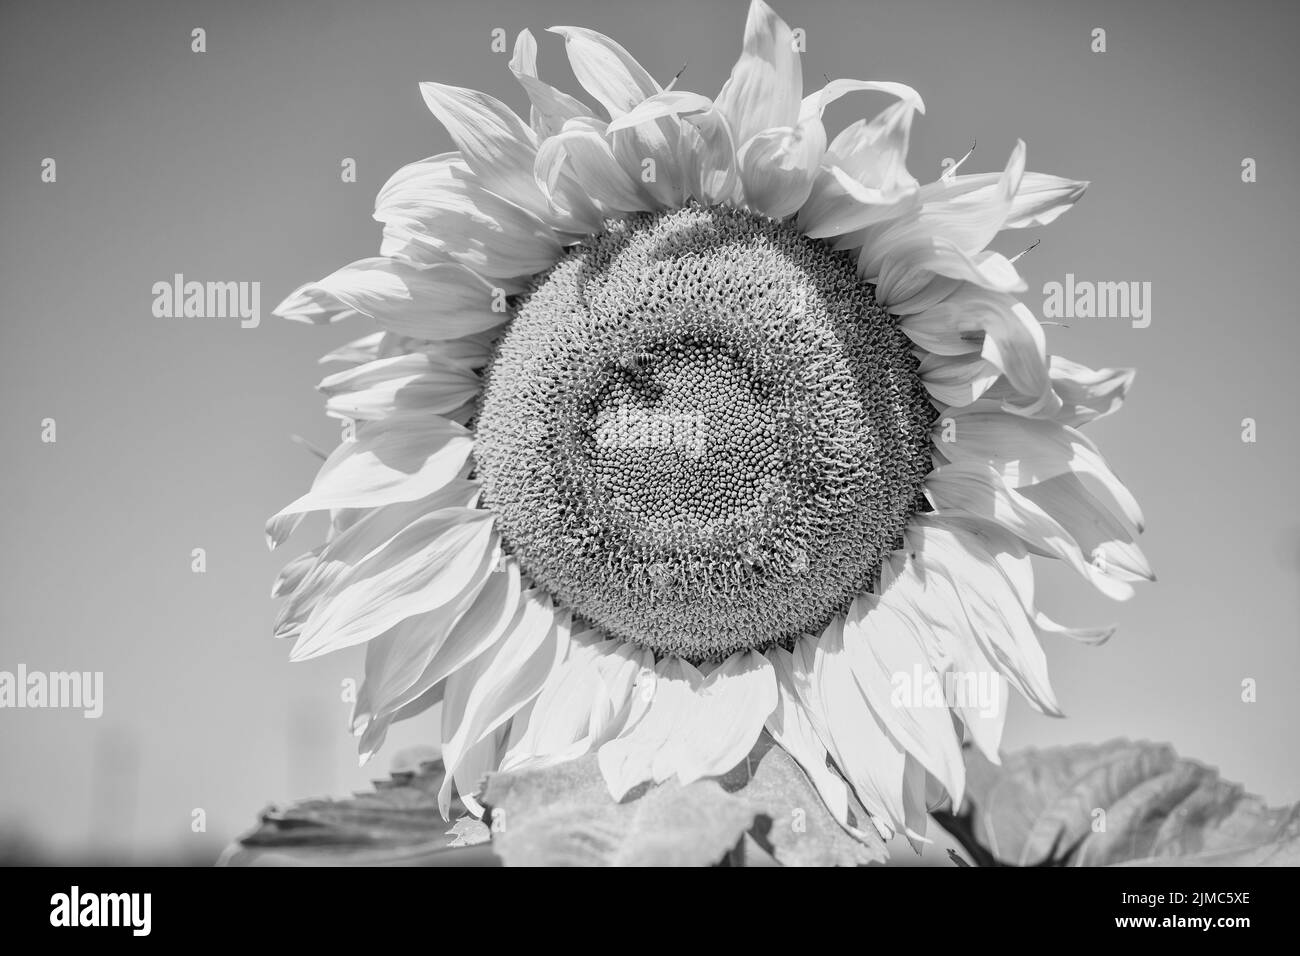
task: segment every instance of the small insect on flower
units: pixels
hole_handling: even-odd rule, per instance
[[[793,33],[764,2],[753,0],[738,61],[716,98],[660,86],[619,43],[585,28],[559,27],[575,75],[601,112],[539,79],[532,33],[520,33],[510,65],[530,103],[528,120],[487,94],[429,82],[421,91],[457,149],[401,168],[379,192],[374,216],[385,226],[381,252],[294,291],[276,313],[316,324],[365,315],[382,329],[329,356],[346,367],[323,381],[329,414],[358,422],[355,436],[330,455],[309,491],[270,520],[267,534],[279,545],[308,512],[329,512],[328,540],[284,569],[274,591],[286,599],[275,632],[295,640],[294,659],[365,644],[366,667],[352,722],[364,756],[380,747],[391,724],[442,702],[443,811],[455,790],[470,807],[483,772],[552,764],[594,752],[613,798],[645,782],[719,777],[743,759],[764,729],[801,764],[838,820],[853,832],[921,836],[931,781],[961,801],[963,736],[995,760],[1006,710],[976,701],[891,694],[898,677],[1020,691],[1041,712],[1059,713],[1039,640],[1049,634],[1099,642],[1110,630],[1059,626],[1036,608],[1030,554],[1061,559],[1101,593],[1121,600],[1152,573],[1135,542],[1144,522],[1137,503],[1077,427],[1118,407],[1133,377],[1127,370],[1093,370],[1048,354],[1042,325],[1014,296],[1026,287],[1010,260],[986,248],[999,231],[1048,224],[1077,201],[1087,184],[1025,171],[1025,144],[1016,143],[1002,171],[919,182],[906,169],[909,132],[923,100],[902,83],[837,79],[806,95]],[[887,97],[885,109],[828,138],[822,111],[851,92]]]

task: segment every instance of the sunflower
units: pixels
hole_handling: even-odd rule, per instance
[[[576,78],[604,114],[539,79],[532,33],[520,33],[509,65],[531,103],[528,122],[493,96],[428,82],[422,96],[458,148],[402,168],[378,192],[382,252],[293,291],[276,314],[317,324],[365,315],[382,329],[325,357],[346,366],[320,383],[330,415],[356,422],[355,434],[328,456],[310,490],[267,523],[272,547],[284,541],[308,512],[329,512],[327,542],[287,565],[273,591],[287,599],[275,627],[299,660],[364,643],[365,676],[351,721],[364,760],[381,746],[390,725],[441,702],[444,813],[455,789],[470,808],[485,771],[550,765],[593,752],[615,800],[644,783],[719,777],[744,758],[764,730],[801,765],[846,829],[921,838],[930,782],[961,801],[964,740],[996,762],[1009,685],[1043,713],[1059,714],[1039,640],[1046,634],[1099,643],[1112,629],[1062,627],[1036,609],[1030,555],[1061,559],[1101,593],[1122,600],[1152,572],[1135,542],[1144,522],[1137,503],[1077,427],[1117,409],[1133,381],[1129,370],[1093,370],[1048,353],[1041,323],[1014,295],[1026,288],[1011,259],[985,248],[1001,230],[1048,224],[1080,198],[1086,183],[1026,171],[1021,141],[1001,172],[918,182],[905,167],[910,128],[923,100],[904,84],[837,79],[805,97],[793,31],[761,0],[751,2],[740,57],[716,99],[659,85],[620,44],[587,28],[558,27]],[[890,105],[828,139],[822,111],[854,92],[884,94]]]

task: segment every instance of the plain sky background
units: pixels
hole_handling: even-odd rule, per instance
[[[4,531],[0,560],[0,669],[104,671],[103,719],[68,711],[0,711],[0,832],[31,834],[67,853],[146,854],[229,841],[268,802],[359,788],[382,766],[357,769],[340,682],[360,675],[361,650],[292,666],[271,633],[270,583],[282,562],[315,542],[303,532],[277,555],[263,545],[263,519],[307,488],[317,463],[289,434],[332,448],[339,430],[320,410],[318,356],[370,327],[313,328],[278,321],[268,313],[295,286],[378,250],[373,194],[396,167],[451,147],[416,88],[424,79],[483,89],[526,108],[490,33],[531,27],[539,39],[542,77],[578,93],[553,24],[585,25],[619,38],[661,82],[688,63],[681,87],[715,95],[740,49],[746,0],[472,0],[85,3],[11,0],[0,5],[0,426]],[[1017,136],[1028,141],[1029,168],[1092,181],[1082,204],[1049,228],[1001,236],[997,248],[1011,254],[1037,237],[1044,243],[1021,262],[1037,310],[1043,284],[1065,278],[1152,283],[1152,324],[1143,330],[1118,319],[1080,319],[1049,331],[1049,348],[1085,363],[1140,369],[1128,407],[1088,430],[1147,510],[1145,548],[1160,578],[1126,605],[1111,605],[1061,568],[1040,567],[1042,605],[1066,623],[1119,622],[1120,633],[1104,648],[1049,645],[1052,674],[1069,719],[1052,721],[1016,702],[1006,736],[1010,748],[1127,736],[1169,741],[1276,803],[1300,800],[1295,728],[1300,719],[1300,546],[1296,276],[1299,230],[1294,3],[1276,2],[816,1],[778,4],[778,13],[806,31],[805,86],[833,77],[900,80],[919,89],[929,109],[913,133],[911,171],[926,181],[979,138],[966,172],[1001,169]],[[153,318],[151,286],[179,272],[196,281],[260,281],[263,321]],[[828,112],[835,130],[885,101],[857,95]],[[432,735],[418,720],[391,735],[388,754]],[[357,159],[359,182],[340,182],[342,158]],[[207,29],[207,53],[191,53],[191,28]],[[1258,183],[1241,182],[1242,158],[1258,161]],[[191,549],[206,548],[207,573],[191,573]],[[57,444],[41,443],[41,420],[57,420]],[[193,809],[206,810],[208,834],[191,834]],[[56,158],[58,182],[41,182],[43,158]],[[1107,30],[1107,52],[1089,51],[1095,27]],[[1258,442],[1240,441],[1245,417],[1257,420]],[[1257,680],[1257,702],[1241,702],[1245,678]]]

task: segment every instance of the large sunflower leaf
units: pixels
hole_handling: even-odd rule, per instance
[[[748,758],[719,781],[726,791],[741,795],[757,813],[751,835],[757,844],[781,864],[795,866],[852,866],[885,861],[888,856],[884,843],[859,804],[854,807],[855,823],[861,823],[863,839],[856,839],[834,819],[809,779],[794,759],[765,733]]]
[[[1236,784],[1222,780],[1214,769],[1179,756],[1168,745],[1114,740],[1104,743],[1025,751],[1006,756],[1000,768],[972,749],[967,758],[968,799],[960,815],[937,815],[978,861],[1004,865],[1271,866],[1300,865],[1300,806],[1271,808]]]
[[[222,856],[221,866],[333,866],[464,866],[500,864],[484,842],[486,831],[456,803],[453,809],[463,815],[453,825],[444,820],[438,808],[437,795],[444,776],[443,763],[437,759],[422,761],[408,769],[393,772],[389,779],[375,781],[375,790],[346,798],[306,800],[283,808],[271,807],[264,811],[257,826],[237,840]]]
[[[683,786],[673,780],[654,788],[638,787],[620,803],[611,799],[594,754],[547,768],[489,774],[480,799],[489,809],[494,851],[510,866],[706,866],[719,862],[737,845],[754,820],[754,812],[745,801],[725,792],[715,781],[703,780]]]
[[[637,788],[620,803],[611,799],[594,755],[542,769],[488,775],[481,800],[490,807],[494,849],[508,865],[709,865],[721,861],[747,834],[747,859],[756,863],[764,854],[785,865],[857,865],[884,860],[884,846],[859,806],[856,817],[866,824],[865,842],[858,841],[836,822],[797,763],[765,734],[745,761],[717,781],[705,780],[682,786],[671,780],[661,786]]]

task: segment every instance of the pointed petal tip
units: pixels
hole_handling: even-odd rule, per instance
[[[910,827],[905,827],[904,833],[915,852],[919,855],[921,852],[921,845],[933,845],[933,839],[925,836]]]
[[[279,318],[306,321],[310,320],[294,315],[307,301],[304,291],[312,284],[308,283],[298,287],[286,296],[276,307],[271,310],[271,314]]]
[[[329,648],[322,649],[317,639],[305,640],[300,636],[289,654],[290,663],[301,663],[322,656]]]

